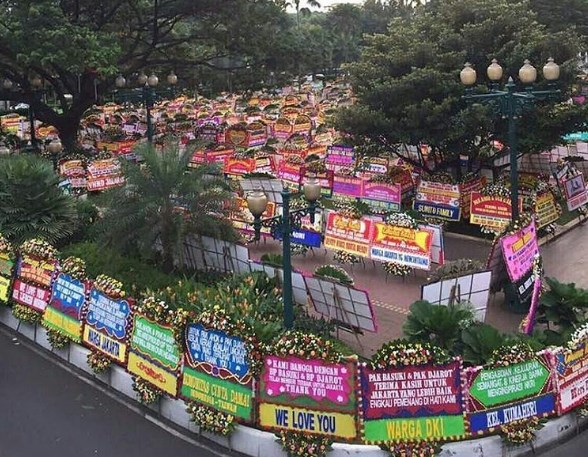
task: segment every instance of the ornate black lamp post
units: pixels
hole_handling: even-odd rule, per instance
[[[466,86],[466,94],[462,97],[468,102],[480,102],[491,106],[496,114],[508,119],[508,144],[510,152],[510,168],[512,219],[513,223],[518,217],[518,162],[517,151],[518,141],[516,129],[516,121],[525,111],[533,108],[535,101],[557,96],[561,91],[555,88],[554,83],[559,77],[560,71],[559,67],[551,57],[543,68],[543,75],[551,87],[547,90],[533,90],[532,86],[537,77],[537,71],[527,59],[519,71],[519,79],[525,87],[523,91],[517,91],[513,78],[509,77],[504,89],[500,90],[499,85],[503,75],[503,70],[495,58],[487,69],[487,75],[490,82],[490,92],[482,94],[473,94],[473,87],[476,82],[476,71],[467,62],[460,73],[461,82]]]
[[[294,314],[292,284],[292,272],[290,246],[290,237],[292,229],[300,226],[301,220],[305,215],[310,215],[311,223],[314,223],[315,214],[317,207],[317,202],[321,194],[321,187],[317,178],[311,177],[303,185],[304,195],[309,204],[307,207],[290,211],[290,204],[291,192],[285,188],[281,192],[283,207],[282,215],[262,220],[261,216],[265,212],[268,202],[268,196],[260,189],[256,189],[247,195],[247,207],[254,217],[253,225],[255,233],[255,240],[259,240],[262,226],[271,228],[272,234],[281,236],[282,240],[283,278],[284,323],[285,329],[292,329],[294,320]]]

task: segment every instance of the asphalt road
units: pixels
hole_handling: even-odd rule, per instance
[[[96,456],[115,457],[205,457],[226,456],[225,450],[215,453],[189,443],[171,434],[132,411],[111,397],[83,381],[25,345],[13,340],[11,335],[0,329],[0,457],[92,457]]]
[[[584,431],[583,433],[547,452],[540,454],[540,457],[585,457],[588,453],[588,431]]]

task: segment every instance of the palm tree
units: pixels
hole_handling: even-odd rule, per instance
[[[181,258],[184,240],[191,235],[207,235],[219,238],[230,239],[234,237],[234,231],[226,217],[231,197],[227,184],[215,174],[216,170],[208,166],[187,169],[192,154],[188,151],[181,153],[176,146],[166,145],[160,153],[148,145],[138,152],[143,162],[139,164],[128,163],[123,166],[127,185],[106,193],[106,209],[98,227],[99,233],[98,240],[106,245],[128,252],[134,249],[142,255],[158,259],[164,271],[171,272],[174,268],[174,261]]]
[[[55,243],[71,235],[78,227],[78,215],[75,198],[64,194],[58,186],[60,179],[55,173],[51,162],[43,158],[32,155],[15,155],[0,158],[0,232],[14,243],[19,244],[28,239],[37,237],[42,238],[51,243]]]
[[[316,0],[305,0],[305,3],[309,6],[301,8],[301,0],[292,0],[290,1],[282,2],[283,8],[290,7],[294,7],[296,11],[296,18],[298,28],[300,25],[300,15],[306,15],[310,14],[310,7],[315,8],[319,8],[321,7],[320,3]]]

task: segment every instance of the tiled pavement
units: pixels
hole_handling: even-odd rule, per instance
[[[385,342],[402,336],[402,327],[411,303],[420,298],[420,288],[426,281],[426,272],[419,271],[413,276],[401,279],[386,275],[380,267],[366,259],[364,264],[343,267],[354,277],[356,287],[368,291],[375,311],[378,328],[378,333],[367,333],[359,336],[359,344],[354,335],[341,331],[339,336],[362,355],[369,356]],[[577,283],[588,288],[588,247],[584,247],[588,241],[588,226],[582,225],[540,249],[543,255],[546,275],[556,277],[561,281]],[[485,261],[490,251],[490,242],[458,238],[446,234],[445,241],[445,255],[447,260],[467,258]],[[516,331],[522,317],[504,308],[502,293],[490,297],[485,321],[504,331]],[[329,263],[333,263],[331,253],[323,249],[316,249],[303,257],[293,257],[293,266],[301,271],[312,273],[316,267]],[[250,247],[251,258],[259,258],[264,252],[280,252],[282,246],[271,239]]]

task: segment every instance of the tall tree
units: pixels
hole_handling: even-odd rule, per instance
[[[100,241],[106,245],[118,248],[124,252],[138,252],[147,257],[158,258],[164,271],[171,272],[174,268],[174,260],[180,258],[183,252],[183,243],[188,236],[196,234],[228,239],[235,235],[227,217],[228,205],[231,195],[224,180],[215,178],[210,167],[204,166],[186,171],[192,153],[188,150],[182,153],[170,145],[160,152],[150,147],[146,147],[139,151],[142,160],[141,164],[125,163],[126,186],[107,192],[104,197],[104,215],[97,226]],[[161,256],[157,252],[157,242],[161,248]]]
[[[359,104],[341,112],[338,121],[338,127],[348,132],[370,138],[385,148],[392,149],[409,161],[408,157],[396,145],[427,143],[432,149],[433,165],[418,162],[419,167],[445,168],[456,161],[460,153],[475,155],[479,150],[477,139],[487,140],[495,132],[504,133],[502,121],[496,120],[488,110],[480,106],[466,107],[461,98],[464,92],[459,80],[459,72],[466,61],[472,62],[478,73],[480,83],[485,82],[485,70],[492,58],[497,58],[505,69],[505,75],[516,75],[526,57],[540,67],[551,55],[563,64],[561,81],[564,92],[568,89],[575,70],[575,57],[580,45],[579,37],[572,31],[549,33],[530,9],[528,0],[498,0],[491,2],[483,0],[437,0],[415,10],[412,18],[394,18],[386,35],[376,35],[370,38],[359,62],[351,65],[352,83],[359,99]],[[561,134],[575,127],[574,123],[564,124],[570,120],[568,108],[560,106],[554,110],[548,105],[539,104],[538,109],[525,117],[525,128],[521,133],[521,146],[524,151],[541,151],[557,142]],[[535,133],[537,126],[550,122],[549,135],[538,137]]]
[[[11,90],[0,90],[0,99],[29,103],[33,108],[37,118],[58,128],[63,143],[68,148],[74,145],[80,119],[85,110],[100,100],[102,95],[113,87],[116,72],[133,75],[144,69],[193,73],[194,66],[216,67],[221,66],[228,71],[221,58],[239,57],[228,60],[236,68],[267,58],[262,49],[268,49],[276,33],[275,24],[284,18],[280,8],[268,0],[198,0],[78,0],[0,0],[0,77],[14,82]],[[58,102],[57,108],[45,103],[30,81],[35,75],[44,79],[44,90],[54,94]]]

